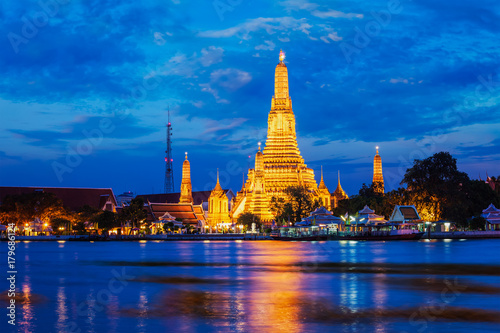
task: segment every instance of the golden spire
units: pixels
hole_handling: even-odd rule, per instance
[[[374,189],[375,193],[384,193],[384,183],[382,169],[382,163],[381,158],[379,154],[379,146],[376,146],[376,154],[374,158],[373,173],[373,179],[372,183],[376,185]]]
[[[222,187],[220,186],[219,179],[219,170],[217,167],[217,180],[215,188],[214,187],[213,191],[223,191]]]
[[[344,190],[342,189],[340,179],[340,170],[338,170],[338,184],[336,189],[334,193],[335,194],[338,196],[344,197],[348,197]]]
[[[187,158],[187,152],[185,152],[185,160],[183,163],[183,167],[181,187],[181,193],[179,203],[191,203],[193,202],[192,193],[192,187],[190,175],[190,164]]]
[[[318,189],[327,189],[327,188],[324,182],[323,177],[323,169],[321,165],[321,178],[320,183],[318,187]]]

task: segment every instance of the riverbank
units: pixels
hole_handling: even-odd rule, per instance
[[[259,240],[272,240],[272,238],[265,234],[162,234],[160,235],[125,235],[109,237],[81,235],[61,235],[39,236],[15,236],[15,241],[139,241],[143,240],[172,241],[202,241],[211,240],[215,241],[244,240],[250,240],[254,241]],[[0,240],[5,241],[8,239],[6,238],[1,238]]]
[[[223,241],[244,240],[248,241],[269,240],[273,239],[267,234],[162,234],[160,235],[124,235],[108,237],[108,238],[84,235],[70,235],[32,236],[15,236],[16,241],[139,241],[143,240],[170,241]],[[456,231],[454,232],[439,232],[425,233],[421,239],[491,239],[500,238],[500,231]],[[2,236],[1,241],[5,241],[8,239]]]

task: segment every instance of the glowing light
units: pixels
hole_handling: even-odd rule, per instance
[[[283,62],[285,58],[285,54],[281,49],[280,51],[279,58],[280,62]]]
[[[379,148],[379,146],[376,146],[377,151]]]

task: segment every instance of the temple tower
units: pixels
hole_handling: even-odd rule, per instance
[[[192,187],[190,175],[190,164],[188,160],[187,151],[185,154],[185,160],[183,163],[181,189],[181,193],[179,203],[193,203],[192,192]]]
[[[374,192],[377,193],[383,194],[384,192],[384,183],[382,171],[382,163],[381,158],[378,151],[379,147],[377,145],[376,150],[376,154],[374,158],[373,167],[373,184]]]
[[[345,191],[342,189],[340,181],[340,171],[338,171],[338,184],[336,189],[332,195],[333,205],[332,209],[333,208],[336,208],[338,205],[338,203],[340,200],[347,199],[349,198]]]
[[[256,155],[255,169],[249,169],[247,179],[242,189],[232,201],[231,216],[234,222],[242,212],[248,212],[258,215],[262,221],[271,221],[275,217],[270,213],[269,206],[271,198],[275,197],[287,199],[285,189],[291,186],[303,186],[308,188],[314,199],[320,198],[320,192],[324,197],[324,202],[328,205],[329,199],[331,207],[331,199],[328,190],[323,182],[319,190],[314,175],[314,171],[307,167],[300,153],[297,142],[295,117],[292,108],[292,102],[289,95],[288,74],[287,67],[284,62],[285,54],[280,50],[279,62],[275,68],[274,87],[274,93],[271,103],[271,109],[268,116],[268,127],[266,143],[263,151],[259,150]]]
[[[271,108],[268,118],[268,130],[266,144],[263,151],[264,173],[266,188],[270,195],[281,195],[286,188],[290,186],[302,185],[316,190],[317,186],[314,176],[313,170],[307,167],[300,153],[297,142],[294,114],[292,108],[292,103],[289,93],[287,67],[284,62],[285,56],[281,50],[278,64],[275,70],[275,79],[274,96],[272,97]]]
[[[321,165],[321,178],[320,183],[318,187],[318,191],[319,197],[324,207],[329,210],[331,209],[331,195],[327,187],[324,182],[323,177],[323,170]]]
[[[220,223],[225,222],[229,222],[228,199],[224,191],[220,185],[219,180],[219,172],[217,168],[217,182],[209,197],[208,202],[209,206],[208,209],[208,219],[210,226],[215,227]]]
[[[255,168],[252,173],[252,180],[250,184],[250,188],[247,195],[247,199],[245,205],[245,211],[250,212],[258,216],[263,221],[268,221],[273,219],[274,217],[270,212],[269,205],[270,199],[267,194],[266,189],[264,167],[264,159],[259,141],[259,147],[255,159]]]

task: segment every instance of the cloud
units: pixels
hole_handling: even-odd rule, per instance
[[[323,36],[319,38],[326,43],[330,43],[329,39],[330,40],[335,42],[343,39],[342,37],[338,36],[337,32],[330,32],[327,36]]]
[[[152,128],[140,126],[138,118],[131,115],[122,118],[118,117],[94,116],[76,116],[73,121],[64,124],[57,130],[33,130],[11,129],[8,131],[29,145],[40,147],[60,147],[79,140],[85,140],[99,132],[103,139],[115,138],[116,139],[136,139],[147,135],[153,132]]]
[[[392,78],[388,81],[393,84],[400,83],[408,84],[408,79],[402,78]]]
[[[312,11],[311,14],[317,17],[322,18],[345,18],[349,19],[356,18],[361,19],[365,16],[363,14],[353,13],[347,13],[331,9],[327,11],[322,11],[316,10]]]
[[[220,98],[218,90],[213,88],[212,87],[210,83],[203,83],[198,85],[202,88],[201,91],[203,92],[207,92],[211,94],[215,97],[217,103],[227,104],[231,103],[228,100]]]
[[[226,69],[220,69],[212,72],[210,76],[211,78],[211,82],[214,83],[231,91],[237,90],[248,83],[252,80],[252,76],[247,72],[238,69],[232,68],[228,68]]]
[[[317,8],[318,8],[319,5],[315,3],[308,2],[307,0],[288,0],[280,2],[280,5],[286,7],[288,11],[299,10],[304,10],[311,11]]]
[[[276,45],[271,41],[267,40],[263,42],[265,43],[263,44],[258,45],[254,48],[257,50],[267,50],[271,51],[274,50]]]
[[[243,23],[237,25],[233,27],[221,30],[212,30],[199,32],[197,36],[205,38],[219,38],[240,37],[245,40],[251,39],[250,34],[261,30],[265,30],[267,34],[271,35],[278,31],[285,31],[290,30],[303,32],[308,35],[311,34],[309,30],[312,26],[308,24],[304,18],[298,19],[290,17],[266,18],[261,17],[253,19],[250,19]]]
[[[203,48],[201,51],[202,55],[199,60],[202,65],[202,66],[207,67],[212,65],[213,64],[221,62],[222,60],[224,50],[220,47],[211,46],[207,48],[209,49]]]

